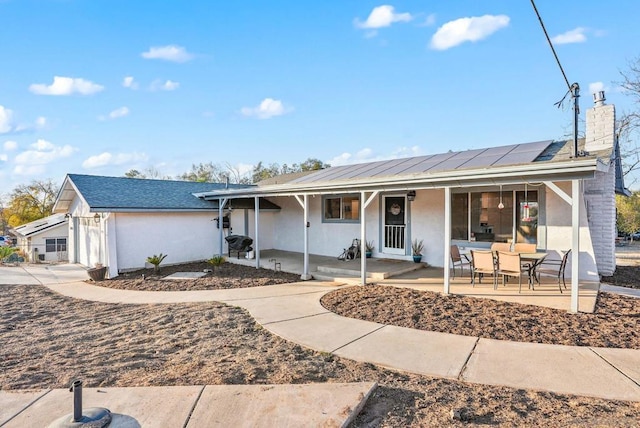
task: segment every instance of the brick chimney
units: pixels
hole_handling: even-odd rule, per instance
[[[586,111],[586,122],[585,151],[592,153],[601,150],[608,150],[607,155],[611,161],[607,171],[597,171],[594,179],[585,179],[583,183],[583,194],[594,254],[599,275],[606,276],[612,275],[616,268],[615,256],[616,216],[615,191],[616,175],[616,163],[612,160],[615,148],[615,106],[605,104],[604,90],[593,95],[595,105]]]
[[[613,148],[615,139],[615,122],[616,118],[614,105],[609,105],[605,104],[605,96],[604,91],[600,91],[594,94],[594,107],[587,110],[586,115],[585,152],[589,152]]]

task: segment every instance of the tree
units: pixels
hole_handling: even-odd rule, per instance
[[[231,183],[242,184],[248,184],[251,180],[237,168],[227,163],[223,166],[209,162],[207,163],[192,164],[191,170],[179,176],[179,179],[187,181],[222,183],[226,182],[227,180]]]
[[[27,185],[18,185],[10,194],[7,205],[3,211],[3,216],[6,217],[10,226],[14,227],[40,219],[45,217],[51,215],[54,202],[59,188],[49,179],[44,181],[36,180]]]
[[[261,162],[254,166],[252,174],[252,179],[254,183],[280,175],[298,172],[320,170],[331,166],[315,158],[310,158],[299,164],[294,163],[290,167],[286,164],[280,165],[276,163],[272,163],[267,167]]]
[[[617,219],[617,227],[619,232],[630,234],[634,233],[640,230],[640,191],[634,191],[630,197],[626,197],[619,195],[616,196]]]
[[[169,180],[173,177],[165,175],[159,170],[155,166],[151,166],[141,172],[136,169],[130,169],[129,171],[125,172],[124,176],[128,178],[153,179]]]
[[[636,106],[636,109],[622,115],[617,124],[617,135],[620,147],[623,164],[623,173],[625,177],[628,185],[632,184],[637,180],[631,177],[633,172],[640,169],[640,148],[637,142],[637,132],[640,127],[640,57],[629,62],[627,70],[619,72],[624,80],[618,83],[625,90],[626,94],[632,98],[633,102]]]

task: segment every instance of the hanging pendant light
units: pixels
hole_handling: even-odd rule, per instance
[[[502,210],[503,208],[504,210],[504,206],[502,198],[502,183],[500,186],[500,201],[498,205],[498,209]]]

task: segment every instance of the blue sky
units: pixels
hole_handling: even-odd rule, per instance
[[[66,172],[120,176],[130,169],[155,168],[165,175],[175,176],[188,171],[193,163],[208,162],[228,164],[245,172],[260,161],[292,164],[313,156],[333,165],[559,138],[570,134],[572,113],[568,104],[561,110],[554,106],[567,90],[529,0],[394,1],[330,0],[321,2],[257,1],[214,2],[210,1],[0,0],[0,36],[2,43],[0,70],[0,195],[8,193],[15,185],[49,177],[60,184]],[[635,0],[609,2],[586,0],[579,2],[540,0],[536,2],[570,81],[580,83],[582,113],[593,104],[589,89],[603,89],[619,114],[632,108],[631,99],[618,88],[619,74],[638,55],[640,3]]]

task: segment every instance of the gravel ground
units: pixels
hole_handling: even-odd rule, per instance
[[[380,385],[354,423],[353,427],[459,426],[472,424],[503,426],[638,426],[640,403],[606,400],[475,384],[398,372],[305,349],[271,334],[255,322],[245,310],[213,302],[175,305],[137,305],[79,302],[56,294],[40,286],[0,285],[0,389],[55,388],[67,387],[73,378],[83,378],[87,387],[216,384],[248,384],[375,381]],[[328,297],[341,295],[345,300],[360,303],[347,312],[354,317],[359,311],[356,306],[369,305],[386,314],[385,323],[404,318],[403,313],[414,313],[410,306],[432,299],[428,296],[395,296],[386,294],[404,290],[388,287],[365,287],[373,294],[366,299],[354,291],[364,288],[354,287],[333,293]],[[608,311],[616,311],[629,319],[616,327],[616,334],[629,336],[637,349],[638,307],[627,298],[615,299],[606,296],[598,302],[598,312],[592,316],[598,319]],[[555,334],[583,327],[579,324],[564,325],[567,321],[554,312],[534,311],[528,315],[537,322],[549,322],[545,317],[551,317],[560,327]],[[491,312],[492,320],[502,322],[514,315],[501,306],[480,308],[475,317]],[[173,284],[171,289],[197,289],[202,284],[185,286],[181,281],[158,281]],[[456,298],[454,307],[483,306],[484,299],[474,299],[461,306]],[[111,286],[133,278],[120,278],[100,283]],[[234,266],[235,275],[242,277],[244,268]],[[376,301],[387,298],[384,311]],[[585,336],[580,339],[584,345],[595,338]],[[526,340],[525,332],[510,340]],[[219,282],[229,281],[228,277],[220,275]],[[608,315],[598,322],[612,322]],[[452,412],[459,416],[459,420],[451,419]],[[597,323],[586,330],[601,328]],[[257,270],[247,268],[246,276]],[[631,309],[618,310],[621,304]],[[206,280],[214,283],[214,274]],[[461,315],[457,312],[447,320]],[[162,274],[170,273],[167,266]],[[571,341],[571,334],[563,333]]]

